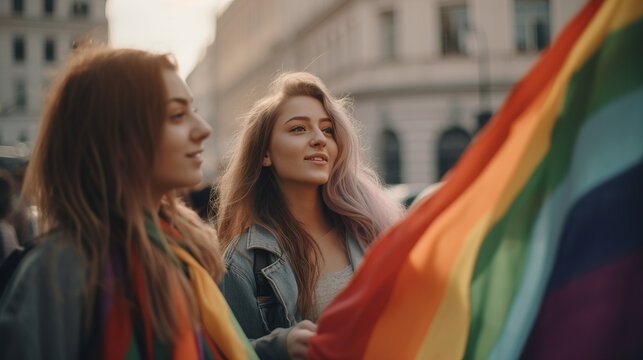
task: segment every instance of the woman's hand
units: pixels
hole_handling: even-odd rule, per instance
[[[295,360],[306,359],[307,355],[307,351],[308,341],[311,336],[315,334],[317,325],[309,320],[303,320],[291,329],[286,338],[287,351],[290,358]]]

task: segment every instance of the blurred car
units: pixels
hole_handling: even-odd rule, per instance
[[[28,160],[28,153],[26,149],[24,149],[24,144],[22,147],[18,146],[0,146],[0,168],[7,170],[13,173],[17,170],[26,167]]]

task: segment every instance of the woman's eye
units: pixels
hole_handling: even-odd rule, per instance
[[[176,113],[170,116],[170,119],[173,120],[180,120],[186,114],[182,111],[177,113]]]
[[[305,128],[306,127],[298,125],[300,126],[296,126],[290,129],[292,130],[289,131],[294,132],[300,132],[305,131]]]
[[[331,135],[334,134],[334,128],[328,127],[330,128],[326,128],[322,130],[324,132]]]

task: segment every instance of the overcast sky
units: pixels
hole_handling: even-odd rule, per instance
[[[207,46],[211,43],[214,37],[214,28],[216,12],[230,0],[107,0],[106,14],[109,22],[109,33],[111,45],[115,47],[134,47],[152,51],[171,52],[175,54],[179,63],[179,71],[182,77],[187,77],[194,67]]]

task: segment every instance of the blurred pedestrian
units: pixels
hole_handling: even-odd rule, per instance
[[[222,278],[224,267],[213,229],[205,226],[195,213],[176,199],[175,190],[196,185],[202,180],[201,169],[203,142],[210,134],[211,127],[194,112],[192,94],[178,74],[172,57],[135,50],[77,49],[45,108],[42,124],[25,178],[25,190],[39,207],[39,218],[44,235],[34,240],[39,243],[20,263],[0,303],[0,359],[175,358],[202,358],[231,359],[256,357],[244,335],[236,332],[225,302],[214,281]]]
[[[362,259],[364,251],[378,235],[401,215],[401,206],[386,195],[375,173],[361,162],[357,132],[348,111],[349,101],[333,97],[319,78],[307,73],[285,73],[274,80],[267,96],[258,101],[247,115],[239,141],[233,152],[230,163],[220,182],[218,214],[218,232],[221,242],[228,246],[225,257],[227,270],[222,286],[223,292],[246,334],[251,339],[259,356],[268,359],[305,357],[307,340],[316,328],[315,322],[325,307],[349,280]]]
[[[8,216],[13,212],[13,179],[11,174],[5,170],[0,170],[0,264],[6,259],[13,250],[17,249],[19,245],[14,227],[8,220]]]
[[[216,193],[212,191],[212,184],[208,184],[200,188],[189,191],[186,195],[186,202],[203,220],[207,221],[215,216],[214,209],[211,205],[212,201],[216,201]]]
[[[13,225],[17,236],[18,242],[20,246],[28,246],[30,242],[35,236],[37,225],[37,214],[33,207],[28,205],[24,196],[21,195],[21,191],[24,179],[24,175],[27,164],[25,164],[17,168],[12,171],[14,182],[14,203],[13,210],[8,217],[8,221]]]

